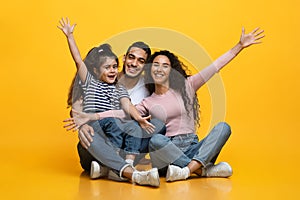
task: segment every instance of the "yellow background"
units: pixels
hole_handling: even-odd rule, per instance
[[[1,93],[0,150],[1,154],[0,175],[0,191],[1,199],[72,199],[79,187],[64,182],[77,182],[81,172],[75,148],[78,136],[74,133],[69,133],[64,130],[62,120],[67,117],[66,100],[69,85],[75,72],[75,68],[67,47],[65,37],[56,27],[60,18],[68,16],[72,21],[78,23],[74,33],[83,56],[92,47],[121,32],[147,27],[165,28],[177,31],[193,39],[207,51],[211,58],[215,59],[234,45],[240,37],[241,27],[245,25],[246,33],[258,26],[265,30],[266,36],[261,44],[246,49],[220,73],[226,90],[226,120],[232,127],[232,136],[222,152],[219,160],[226,160],[233,166],[234,172],[232,179],[233,187],[230,195],[230,199],[256,199],[260,198],[284,199],[297,199],[300,184],[299,165],[300,151],[299,144],[300,82],[299,78],[300,68],[299,64],[300,28],[299,0],[236,1],[238,0],[192,1],[163,1],[159,0],[145,1],[136,0],[126,1],[57,1],[18,0],[1,2],[0,23]],[[211,112],[209,99],[204,91],[201,103],[203,131],[198,134],[202,136],[206,134]]]

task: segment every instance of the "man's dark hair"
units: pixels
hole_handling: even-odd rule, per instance
[[[136,47],[142,49],[146,52],[147,56],[147,59],[145,60],[149,60],[148,59],[151,55],[151,50],[149,46],[150,45],[148,45],[145,43],[141,41],[137,41],[139,42],[134,42],[133,44],[129,46],[126,52],[126,56],[127,55],[132,47]]]

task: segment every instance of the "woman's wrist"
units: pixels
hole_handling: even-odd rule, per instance
[[[235,56],[238,54],[239,54],[240,51],[244,48],[242,43],[240,40],[231,50],[230,52]]]

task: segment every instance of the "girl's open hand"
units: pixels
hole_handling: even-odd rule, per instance
[[[68,36],[72,34],[76,25],[76,24],[71,25],[70,22],[69,18],[64,19],[63,17],[59,22],[60,24],[60,26],[56,26],[61,30],[62,30],[65,35]]]

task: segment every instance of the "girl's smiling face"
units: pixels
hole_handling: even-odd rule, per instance
[[[100,69],[95,69],[95,72],[98,76],[100,81],[105,82],[111,84],[115,83],[118,73],[118,65],[115,59],[115,58],[110,57],[106,57],[106,59],[104,63],[98,68]]]

